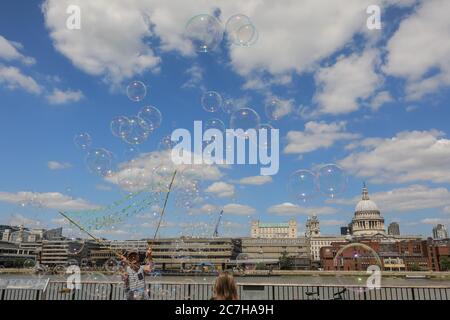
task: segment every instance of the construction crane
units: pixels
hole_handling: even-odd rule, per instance
[[[215,238],[219,237],[218,236],[218,230],[223,214],[223,210],[220,211],[222,212],[220,212],[218,220],[216,225],[215,228],[213,236]]]

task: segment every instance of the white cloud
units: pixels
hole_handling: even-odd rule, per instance
[[[145,14],[146,1],[95,1],[97,2],[78,0],[47,0],[42,7],[45,18],[45,24],[48,29],[55,48],[61,53],[71,60],[76,67],[91,75],[103,76],[113,83],[118,84],[123,80],[137,74],[142,74],[149,70],[154,70],[158,67],[160,60],[146,43],[153,34],[148,20]],[[66,27],[66,20],[68,16],[65,11],[69,5],[78,5],[81,9],[81,30],[71,30]]]
[[[364,139],[360,145],[361,149],[354,152],[339,162],[342,167],[348,171],[360,177],[369,178],[371,182],[378,183],[388,182],[393,183],[401,183],[415,181],[430,181],[438,183],[450,182],[450,144],[450,140],[443,138],[443,133],[433,130],[429,131],[407,131],[399,133],[394,138],[380,139]]]
[[[71,167],[73,166],[69,163],[68,162],[62,163],[55,161],[49,161],[47,164],[48,168],[51,170],[61,170],[66,169]]]
[[[194,64],[193,66],[188,69],[187,69],[185,73],[189,76],[188,80],[182,85],[182,88],[197,89],[201,90],[202,91],[206,91],[206,89],[203,84],[204,71],[198,64]]]
[[[359,135],[346,132],[345,128],[346,122],[339,122],[329,123],[312,121],[305,124],[305,131],[289,131],[287,135],[287,144],[283,152],[287,154],[306,153],[311,152],[323,148],[329,148],[335,143],[340,141],[356,139]]]
[[[441,224],[445,225],[450,224],[450,219],[448,218],[427,218],[420,220],[420,223],[424,224],[433,225]]]
[[[396,212],[408,212],[426,209],[440,209],[445,213],[445,207],[450,205],[450,192],[445,188],[432,188],[422,185],[413,185],[405,187],[399,188],[387,191],[370,194],[370,198],[375,202],[383,213]],[[352,199],[343,199],[327,200],[331,203],[350,205],[356,205],[360,200],[362,196],[357,196]]]
[[[43,91],[41,87],[32,77],[24,75],[21,70],[15,67],[9,66],[5,66],[0,63],[0,84],[5,84],[8,89],[13,90],[18,89],[16,88],[21,88],[30,93],[39,94]]]
[[[173,173],[177,170],[177,177],[175,180],[175,188],[181,184],[185,183],[190,179],[199,180],[203,182],[216,180],[220,179],[223,175],[218,166],[208,165],[175,165],[171,159],[171,151],[160,151],[158,152],[144,153],[131,161],[119,164],[117,171],[106,177],[105,180],[120,187],[124,190],[133,192],[150,187],[159,188],[165,191],[170,181]]]
[[[262,185],[270,183],[273,181],[271,176],[250,176],[252,177],[247,177],[240,179],[238,183],[242,185]]]
[[[406,95],[409,100],[415,100],[419,99],[424,95],[435,91],[441,87],[450,85],[450,43],[448,40],[450,37],[450,21],[447,14],[450,10],[450,2],[446,0],[426,0],[417,8],[416,12],[403,21],[396,32],[389,41],[387,45],[387,62],[383,70],[388,74],[394,76],[407,78]],[[433,74],[429,75],[430,70],[433,70]]]
[[[205,189],[205,192],[214,194],[220,198],[234,197],[235,193],[235,186],[224,182],[215,182]]]
[[[250,16],[258,31],[260,37],[253,47],[245,48],[230,45],[230,56],[233,69],[248,78],[256,78],[262,73],[267,73],[278,79],[278,83],[289,81],[289,75],[293,72],[299,73],[313,69],[322,60],[345,46],[358,33],[367,33],[365,8],[372,4],[391,4],[399,1],[367,0],[347,0],[345,4],[323,0],[286,0],[282,2],[253,0],[245,1],[232,0],[215,3],[208,0],[136,0],[132,1],[106,0],[89,1],[77,0],[47,0],[43,6],[45,22],[56,49],[72,61],[75,66],[90,74],[104,76],[115,83],[146,71],[158,69],[160,62],[159,52],[175,51],[187,56],[193,56],[193,49],[184,36],[186,22],[192,17],[201,13],[212,13],[219,8],[222,25],[232,14],[241,13]],[[64,22],[67,18],[66,9],[69,4],[80,5],[82,15],[82,30],[68,30]],[[102,24],[97,23],[100,16]]]
[[[344,226],[348,224],[348,221],[344,220],[320,220],[320,225],[323,226]]]
[[[47,96],[47,100],[52,104],[56,105],[65,104],[73,102],[77,102],[84,98],[84,97],[83,93],[79,90],[76,91],[68,90],[65,91],[57,89],[54,89],[52,93],[48,95]]]
[[[388,91],[381,91],[374,96],[370,103],[369,107],[373,110],[377,110],[382,106],[387,103],[393,102],[394,101],[392,97]]]
[[[44,208],[59,210],[81,210],[94,209],[99,207],[92,204],[85,200],[81,199],[75,199],[57,192],[44,193],[24,192],[11,193],[7,192],[0,192],[0,202],[6,202],[16,204],[31,204],[39,207]]]
[[[270,95],[266,97],[266,105],[270,103],[271,109],[270,113],[271,114],[267,115],[270,119],[278,120],[283,118],[291,114],[295,109],[294,104],[294,100],[292,99],[282,99],[278,97],[272,96],[274,95]]]
[[[23,47],[20,43],[11,41],[8,41],[7,39],[0,35],[0,59],[6,60],[7,61],[11,61],[18,60],[22,62],[27,65],[30,65],[35,63],[35,59],[31,57],[28,57],[19,52]]]
[[[45,228],[45,224],[41,221],[39,220],[26,217],[20,214],[13,214],[10,218],[8,222],[9,225],[14,226],[18,226],[23,225],[24,227],[31,228],[37,228],[35,229]]]
[[[336,208],[328,207],[302,207],[298,205],[287,202],[272,206],[267,209],[267,212],[272,214],[279,215],[315,215],[313,214],[320,215],[333,214],[337,212]]]
[[[250,206],[241,204],[231,203],[232,204],[228,204],[223,207],[224,213],[224,214],[239,215],[254,215],[256,212],[256,210]]]
[[[342,114],[352,112],[358,110],[361,102],[372,96],[374,92],[382,83],[382,77],[373,70],[377,62],[377,53],[373,50],[368,50],[360,54],[353,54],[347,57],[340,57],[334,65],[322,68],[316,73],[315,78],[316,85],[318,89],[313,99],[319,108],[318,113],[337,114]]]

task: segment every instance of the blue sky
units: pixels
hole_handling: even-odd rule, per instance
[[[158,107],[163,117],[162,125],[138,148],[143,155],[157,151],[161,138],[178,128],[192,129],[194,120],[221,119],[228,128],[230,116],[222,112],[210,114],[201,108],[200,99],[204,90],[213,90],[234,101],[237,106],[250,107],[259,113],[264,123],[269,121],[264,111],[266,102],[275,97],[283,108],[284,118],[269,122],[280,131],[280,172],[260,185],[258,178],[250,179],[251,186],[240,180],[260,175],[258,166],[236,166],[217,168],[201,184],[202,202],[192,209],[170,203],[161,235],[177,235],[185,233],[209,234],[220,209],[225,208],[222,235],[249,235],[249,220],[284,221],[294,217],[299,222],[301,233],[308,214],[319,213],[323,233],[333,234],[350,221],[364,180],[387,222],[399,221],[402,233],[430,235],[433,224],[450,222],[450,152],[448,103],[450,80],[450,26],[444,10],[449,2],[436,0],[422,1],[407,0],[359,1],[287,1],[281,5],[271,1],[250,1],[245,6],[238,1],[97,1],[95,6],[87,1],[3,1],[0,16],[0,64],[1,138],[0,223],[39,221],[45,227],[66,226],[57,213],[57,209],[68,211],[108,204],[123,197],[125,193],[111,180],[96,176],[88,171],[84,162],[85,152],[76,148],[72,138],[79,132],[89,132],[94,147],[107,149],[115,153],[116,165],[124,161],[125,143],[111,134],[109,125],[113,117],[134,115],[145,105]],[[185,23],[199,13],[215,13],[222,25],[234,14],[241,13],[250,17],[259,34],[258,41],[250,47],[239,47],[224,40],[214,51],[196,54],[183,36]],[[289,175],[300,169],[311,170],[328,163],[338,164],[348,174],[348,188],[333,201],[323,196],[298,204],[286,192]],[[99,235],[112,238],[153,236],[155,219],[144,216],[126,218],[119,227],[97,231]],[[141,103],[128,100],[125,88],[134,79],[148,85],[148,94]],[[377,3],[382,9],[382,30],[368,30],[366,7]],[[70,3],[81,6],[82,30],[68,30],[66,9]],[[20,205],[30,200],[32,193],[41,208]]]

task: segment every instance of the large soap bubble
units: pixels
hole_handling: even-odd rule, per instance
[[[248,137],[250,129],[258,130],[260,125],[260,117],[256,111],[250,108],[243,108],[236,111],[231,115],[230,124],[231,128],[235,130],[241,129],[243,131],[242,134],[244,137]],[[237,135],[240,135],[240,132],[236,132]]]
[[[102,148],[97,149],[93,149],[89,151],[86,157],[85,162],[87,167],[89,171],[100,176],[107,176],[111,174],[112,170],[112,166],[113,156],[111,152]]]
[[[127,90],[127,95],[130,100],[134,102],[138,102],[142,101],[145,97],[147,93],[147,89],[145,84],[143,82],[139,81],[132,81],[127,87],[126,92]]]
[[[136,145],[144,142],[149,136],[149,132],[146,128],[147,124],[141,118],[135,117],[129,117],[128,122],[124,123],[121,127],[124,134],[122,138],[127,143]]]
[[[320,191],[324,194],[332,198],[346,191],[348,179],[343,169],[338,166],[334,164],[329,164],[320,168],[318,172],[318,179]]]
[[[88,149],[92,144],[92,140],[91,136],[87,133],[80,133],[74,136],[74,143],[79,149],[84,150]]]
[[[289,178],[288,183],[288,192],[290,196],[294,199],[299,202],[305,202],[316,196],[318,190],[317,183],[316,175],[312,172],[308,170],[298,170],[292,174]]]
[[[159,109],[153,106],[145,106],[139,111],[138,116],[138,117],[144,121],[142,124],[148,131],[153,131],[159,127],[160,127],[162,120],[162,115]]]
[[[229,18],[227,22],[225,27],[228,39],[232,43],[239,46],[248,46],[252,45],[257,41],[258,37],[258,33],[250,18],[242,14],[235,14]]]
[[[112,134],[117,137],[122,138],[127,133],[126,130],[129,129],[129,125],[128,127],[127,124],[129,120],[127,117],[123,116],[118,116],[120,117],[116,117],[111,121],[110,126]]]
[[[219,46],[223,38],[223,29],[219,21],[214,17],[210,15],[206,14],[200,14],[190,19],[187,24],[185,30],[185,36],[191,43],[195,51],[202,53],[205,53],[213,50]]]
[[[214,91],[209,91],[204,93],[201,99],[201,104],[204,110],[208,112],[216,112],[221,108],[222,104],[222,98],[220,94]]]

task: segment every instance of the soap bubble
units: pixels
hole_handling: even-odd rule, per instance
[[[77,134],[74,138],[74,143],[79,149],[84,150],[88,149],[92,144],[92,140],[91,136],[87,133],[79,133],[81,134]]]
[[[159,150],[162,151],[172,150],[172,148],[177,144],[171,140],[171,135],[165,135],[161,140],[158,147]]]
[[[33,269],[36,265],[36,260],[34,259],[26,259],[23,264],[23,268],[28,269]]]
[[[128,121],[129,121],[127,117],[123,116],[118,116],[120,117],[115,117],[111,122],[110,126],[112,134],[117,137],[121,138],[126,134],[128,129],[129,129],[129,126],[127,126]]]
[[[338,166],[334,164],[329,164],[320,168],[318,172],[318,179],[320,191],[324,194],[329,196],[333,198],[337,195],[342,193],[346,191],[348,181],[346,176],[344,170]]]
[[[243,136],[247,138],[249,135],[249,130],[251,129],[258,130],[260,125],[260,117],[256,111],[250,108],[243,108],[236,111],[231,115],[230,124],[231,128],[235,130],[242,129],[243,131]],[[240,135],[240,133],[236,133],[236,135]]]
[[[226,129],[225,126],[225,124],[219,119],[211,119],[207,120],[204,126],[204,129],[205,131],[209,129],[216,129],[224,133]]]
[[[210,15],[206,14],[201,14],[191,18],[188,22],[185,29],[185,36],[191,43],[195,51],[201,53],[205,53],[213,50],[219,46],[223,38],[223,29],[219,21],[214,17]]]
[[[346,245],[342,245],[337,252],[332,253],[327,247],[324,251],[325,256],[334,256],[333,261],[333,266],[336,271],[359,271],[360,274],[356,275],[346,274],[344,277],[341,272],[336,272],[336,279],[341,285],[354,293],[363,295],[367,291],[375,289],[373,281],[377,278],[381,285],[381,270],[383,270],[381,259],[376,251],[366,244],[354,242]],[[345,298],[345,293],[343,295]]]
[[[313,172],[306,170],[298,170],[292,174],[289,178],[288,183],[288,191],[291,197],[297,201],[304,202],[312,198],[316,195],[317,191],[317,181],[316,176]]]
[[[151,106],[146,106],[141,109],[138,114],[138,118],[142,119],[144,128],[151,132],[160,127],[162,120],[162,115],[160,111],[160,110],[155,107]]]
[[[250,18],[242,14],[237,14],[230,17],[227,22],[225,27],[228,38],[230,42],[236,45],[241,46],[249,46],[255,43],[258,37],[258,33],[251,21]]]
[[[216,112],[221,108],[222,104],[222,98],[220,94],[214,91],[210,91],[204,93],[201,99],[201,104],[204,110],[208,112]]]
[[[224,113],[229,114],[233,113],[237,108],[233,100],[234,99],[225,99],[222,104],[222,110]]]
[[[127,95],[130,100],[134,102],[138,102],[142,101],[145,97],[147,93],[147,89],[145,84],[143,82],[139,81],[132,81],[127,87],[126,92],[127,90]]]
[[[147,139],[149,135],[149,131],[146,129],[146,125],[145,121],[137,117],[128,117],[129,121],[126,124],[122,125],[123,130],[126,130],[122,138],[126,142],[134,145],[143,143]]]
[[[254,25],[252,24],[248,24],[240,27],[236,32],[236,36],[237,44],[242,47],[248,47],[254,44],[257,40],[259,36],[257,31]]]
[[[280,119],[287,115],[288,115],[291,110],[291,108],[289,104],[285,102],[282,102],[277,99],[270,99],[270,100],[265,106],[265,111],[267,118],[268,118],[275,121]]]
[[[101,148],[97,149],[93,149],[89,151],[86,157],[85,162],[87,167],[90,172],[104,177],[110,175],[112,171],[112,153],[106,149]]]

